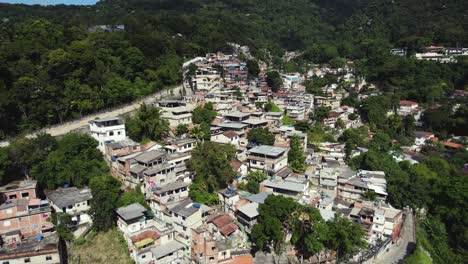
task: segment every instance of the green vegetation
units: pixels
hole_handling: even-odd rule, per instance
[[[304,172],[305,170],[305,159],[303,146],[303,142],[299,136],[295,135],[291,137],[290,142],[290,149],[288,153],[288,159],[289,167],[295,171],[296,172]]]
[[[128,253],[128,246],[121,233],[117,228],[113,228],[107,231],[96,233],[92,231],[84,238],[75,241],[70,250],[74,253],[69,257],[69,262],[73,264],[88,263],[103,264],[107,263],[124,264],[134,263],[133,261]]]
[[[407,264],[431,264],[433,263],[430,257],[426,253],[420,246],[417,246],[416,250],[414,251],[412,255],[405,259],[404,263]]]
[[[195,124],[199,124],[206,123],[210,124],[212,120],[216,117],[217,113],[214,109],[213,103],[209,102],[208,102],[202,107],[199,106],[195,108],[192,115],[192,119]]]
[[[141,186],[139,185],[134,189],[127,191],[120,196],[117,203],[117,207],[122,207],[127,206],[134,203],[138,203],[146,207],[148,207],[144,194],[140,191]]]
[[[246,66],[248,69],[248,75],[251,77],[257,77],[260,72],[260,69],[257,61],[253,60],[248,60],[247,59]]]
[[[281,77],[278,71],[269,71],[268,73],[267,71],[267,75],[266,79],[267,83],[271,88],[273,92],[277,92],[283,85]]]
[[[148,106],[143,103],[137,113],[133,116],[126,119],[125,123],[128,136],[135,141],[142,142],[150,140],[159,140],[168,133],[169,129],[169,122],[162,118],[162,114],[160,109],[156,107],[152,106]]]
[[[2,148],[0,158],[1,170],[0,174],[9,174],[4,180],[5,182],[25,177],[30,177],[37,180],[40,186],[51,189],[66,184],[80,187],[86,185],[93,178],[107,173],[108,169],[99,150],[96,149],[97,143],[94,139],[87,135],[76,133],[70,133],[58,140],[46,134],[42,134],[33,139],[19,138],[12,142],[8,148]]]
[[[268,176],[264,173],[261,171],[252,171],[248,174],[247,179],[246,190],[251,193],[255,193],[253,194],[259,193],[260,183],[268,178]]]
[[[108,173],[109,170],[104,161],[102,155],[97,148],[97,142],[88,135],[75,133],[71,133],[66,135],[57,142],[57,148],[48,153],[47,157],[32,168],[31,172],[31,176],[38,180],[38,183],[42,186],[52,189],[65,184],[69,184],[75,186],[86,186],[90,180],[101,175]]]
[[[291,126],[294,125],[294,120],[293,120],[288,116],[285,114],[283,114],[282,120],[282,124],[287,126]]]
[[[338,251],[339,257],[348,256],[361,248],[366,246],[363,230],[357,225],[348,220],[337,215],[335,220],[330,222],[324,222],[317,208],[301,205],[292,199],[281,196],[269,195],[263,204],[260,203],[258,223],[253,227],[251,236],[257,250],[281,252],[285,250],[285,234],[292,234],[291,243],[304,257],[310,257],[326,248]]]
[[[271,102],[266,103],[264,107],[265,111],[268,112],[283,112],[277,105],[270,101]]]
[[[214,143],[215,142],[206,141],[198,144],[196,148],[192,152],[192,158],[188,164],[189,169],[195,173],[194,182],[190,188],[190,196],[194,201],[211,205],[217,202],[216,193],[219,189],[227,187],[232,181],[235,178],[236,174],[230,166],[230,162],[234,157],[235,151],[234,147],[228,144],[227,145]]]
[[[179,124],[176,128],[176,136],[180,136],[189,132],[189,129],[187,124]]]
[[[268,128],[254,128],[249,131],[247,138],[249,142],[252,142],[256,144],[263,145],[273,145],[275,141],[275,135],[271,132],[270,132]]]
[[[74,236],[72,231],[69,227],[72,223],[72,216],[66,213],[53,213],[52,218],[52,222],[55,226],[55,229],[59,237],[65,241],[69,242],[73,240]]]
[[[92,192],[93,196],[91,203],[90,215],[92,215],[93,221],[93,229],[97,231],[107,231],[115,225],[115,214],[114,210],[117,208],[117,204],[119,200],[120,182],[111,176],[105,175],[106,176],[95,177],[90,181],[89,186]]]

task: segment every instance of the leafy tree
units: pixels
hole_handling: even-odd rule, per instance
[[[375,201],[377,199],[377,195],[374,190],[370,189],[368,190],[361,195],[361,197],[365,200],[371,201]]]
[[[270,132],[268,128],[255,128],[251,130],[250,130],[248,134],[247,139],[251,142],[262,145],[273,145],[275,141],[275,135],[271,132]]]
[[[295,129],[303,132],[307,132],[312,129],[312,124],[308,121],[297,121],[296,123],[295,121],[294,127]]]
[[[134,117],[130,117],[126,119],[126,126],[127,132],[129,137],[136,141],[153,140],[159,140],[168,133],[169,129],[169,122],[162,118],[162,114],[160,109],[156,107],[152,106],[147,106],[146,104],[142,104],[137,112]]]
[[[176,128],[176,135],[179,136],[180,136],[189,132],[188,125],[186,124],[179,124]]]
[[[290,149],[288,153],[288,162],[290,167],[296,172],[303,172],[305,169],[305,160],[302,140],[296,135],[295,135],[291,137],[290,144]]]
[[[257,61],[253,60],[247,60],[246,65],[247,69],[248,67],[248,72],[249,76],[254,77],[258,76],[259,72],[260,74],[260,69]]]
[[[340,129],[344,129],[345,128],[345,124],[343,120],[340,118],[339,117],[336,123],[337,125]]]
[[[119,197],[117,204],[117,207],[122,207],[127,206],[134,203],[138,203],[146,207],[148,207],[144,194],[140,191],[140,186],[135,187],[137,188],[128,191]]]
[[[196,200],[206,194],[214,193],[216,191],[229,185],[235,177],[235,173],[230,166],[230,161],[234,158],[235,150],[233,146],[229,145],[219,144],[210,141],[200,142],[192,152],[192,158],[188,163],[189,169],[195,173],[194,180],[195,185],[200,187],[196,188],[192,185],[191,197]],[[202,192],[202,195],[196,195],[196,190]]]
[[[319,122],[322,122],[324,118],[327,118],[329,114],[330,110],[331,112],[331,107],[325,106],[320,106],[314,110],[314,119]]]
[[[258,193],[259,191],[260,183],[268,178],[268,176],[264,173],[260,171],[252,171],[248,174],[247,178],[247,182],[248,180],[246,187],[248,192],[249,191],[251,193]]]
[[[108,175],[103,176],[95,177],[90,180],[89,186],[93,194],[93,198],[91,201],[91,206],[90,213],[93,219],[93,228],[97,231],[106,231],[114,225],[115,221],[115,214],[114,210],[116,209],[119,198],[120,182],[113,177]]]
[[[11,166],[11,161],[8,154],[8,148],[4,147],[2,148],[0,148],[0,183],[3,183],[6,179],[7,174]]]
[[[203,108],[199,106],[195,108],[192,114],[192,121],[196,124],[200,124],[205,123],[210,124],[215,117],[216,117],[217,113],[213,108],[213,104],[211,102],[207,102]]]
[[[325,248],[325,243],[328,237],[328,227],[316,208],[307,206],[301,206],[293,213],[294,217],[292,223],[291,231],[292,231],[291,243],[294,244],[301,254],[309,257],[318,253]]]
[[[272,90],[274,92],[276,92],[282,87],[283,83],[280,75],[278,71],[269,71],[268,73],[267,71],[267,76],[266,80],[268,85]]]
[[[270,195],[266,198],[264,203],[259,205],[259,214],[258,223],[253,228],[251,234],[252,240],[258,249],[263,250],[273,249],[277,252],[281,251],[284,242],[283,229],[283,223],[290,219],[291,215],[299,205],[298,203],[293,201],[292,198],[288,198],[281,196]]]
[[[367,244],[364,238],[364,232],[359,225],[356,224],[345,218],[344,218],[337,214],[335,214],[334,220],[327,222],[328,230],[328,239],[326,243],[327,248],[337,251],[337,255],[341,258],[349,256],[358,251],[358,250],[367,246]]]
[[[53,221],[56,228],[55,228],[57,233],[59,237],[65,241],[69,242],[73,240],[74,239],[74,235],[70,227],[72,224],[72,216],[66,213],[55,213],[54,215],[55,221]]]
[[[23,137],[19,138],[12,142],[9,148],[9,156],[13,163],[13,165],[19,168],[25,177],[29,177],[30,172],[33,167],[46,159],[50,152],[57,148],[57,141],[51,136],[47,134],[39,134],[36,138],[30,139]]]
[[[216,193],[217,192],[209,192],[206,190],[206,186],[204,183],[200,182],[201,183],[194,183],[190,185],[189,194],[189,195],[195,202],[208,205],[214,205],[218,204],[218,197]]]
[[[31,175],[37,180],[39,184],[50,189],[54,189],[58,186],[65,184],[70,184],[76,186],[84,186],[94,177],[99,176],[109,171],[103,159],[102,155],[97,148],[97,143],[93,138],[88,135],[76,133],[69,133],[59,140],[57,149],[51,151],[43,161],[36,163],[31,171]]]

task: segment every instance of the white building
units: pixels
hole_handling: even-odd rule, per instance
[[[72,216],[73,223],[78,229],[75,233],[75,235],[80,235],[81,231],[85,229],[90,227],[92,223],[92,219],[88,212],[90,209],[90,202],[92,198],[92,194],[90,189],[86,187],[82,189],[79,189],[75,187],[71,187],[69,188],[60,188],[53,191],[47,191],[46,195],[52,208],[58,213],[66,213]]]
[[[174,128],[181,124],[192,125],[192,113],[196,106],[196,104],[182,101],[174,100],[167,100],[165,101],[160,101],[155,104],[161,109],[163,118],[169,121],[170,127]]]
[[[269,174],[273,174],[276,173],[287,166],[288,160],[287,153],[289,149],[286,148],[264,145],[253,148],[249,150],[248,155],[248,160],[249,168],[256,170],[261,170]]]
[[[105,151],[105,142],[118,141],[125,140],[126,136],[125,125],[122,119],[118,117],[111,117],[113,118],[97,119],[93,120],[89,122],[89,127],[91,135],[94,138],[98,141],[98,148],[103,154]]]

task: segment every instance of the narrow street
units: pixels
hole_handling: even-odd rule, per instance
[[[135,101],[128,104],[122,105],[115,108],[109,110],[88,115],[82,118],[70,121],[60,124],[44,128],[34,132],[26,135],[26,137],[31,138],[35,136],[40,133],[45,133],[49,134],[53,136],[58,136],[63,135],[69,132],[88,126],[88,122],[99,117],[100,118],[107,118],[122,115],[133,111],[139,108],[140,104],[144,103],[148,104],[153,102],[161,98],[164,98],[170,96],[170,92],[172,89],[174,96],[179,95],[182,88],[182,84],[173,88],[163,90],[147,96],[141,99]],[[0,142],[0,147],[5,147],[9,145],[9,140],[5,140]]]
[[[401,236],[399,240],[387,251],[383,253],[378,257],[372,261],[372,263],[379,264],[392,264],[403,263],[404,258],[413,252],[413,250],[415,247],[415,241],[414,218],[412,213],[408,213],[403,224]]]

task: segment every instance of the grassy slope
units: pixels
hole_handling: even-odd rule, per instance
[[[121,234],[115,229],[112,230],[94,235],[88,235],[84,244],[78,245],[74,245],[69,249],[71,257],[69,259],[69,263],[73,264],[90,263],[97,264],[101,263],[124,264],[134,263],[130,257],[127,246]]]
[[[433,263],[430,257],[422,250],[421,246],[418,246],[417,248],[412,255],[407,258],[404,263],[407,264],[431,264]]]

